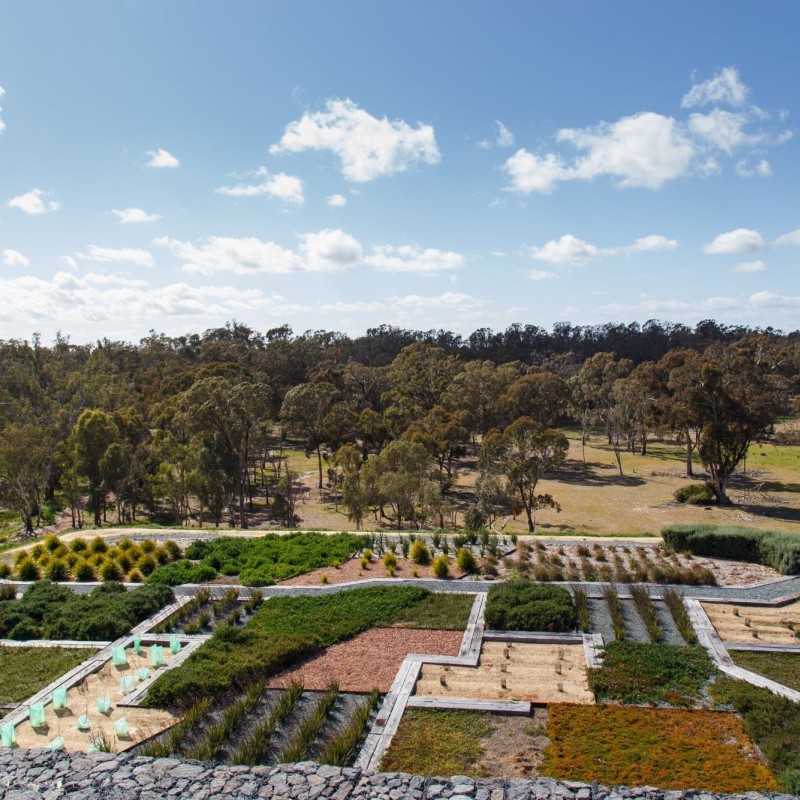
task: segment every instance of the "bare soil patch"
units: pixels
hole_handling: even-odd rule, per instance
[[[374,687],[384,693],[388,691],[405,657],[410,654],[458,655],[463,635],[460,631],[425,630],[402,628],[380,628],[367,631],[348,641],[335,644],[296,667],[279,673],[268,682],[270,687],[285,688],[294,680],[301,680],[306,690],[324,691],[331,681],[337,681],[342,692],[370,692]]]
[[[723,642],[744,643],[758,643],[790,645],[800,645],[800,638],[796,635],[800,628],[800,600],[788,605],[777,607],[738,606],[725,604],[703,603],[703,607]]]
[[[179,720],[169,712],[154,709],[136,708],[121,708],[116,705],[124,696],[120,684],[122,677],[133,676],[136,684],[137,669],[145,667],[151,669],[148,657],[149,649],[144,647],[138,656],[131,649],[127,650],[127,665],[116,666],[109,660],[98,672],[91,675],[75,687],[68,690],[66,709],[55,710],[49,701],[45,706],[45,725],[34,729],[27,720],[16,726],[17,746],[29,748],[45,748],[58,736],[64,737],[66,750],[88,751],[91,742],[101,736],[114,752],[122,752],[174,725]],[[116,736],[114,730],[114,723],[123,718],[129,723],[128,735]],[[96,699],[108,696],[111,700],[111,710],[105,714],[98,712]],[[88,731],[78,731],[77,726],[78,717],[88,716],[91,726]],[[172,655],[167,647],[163,650],[165,663]]]
[[[480,663],[476,668],[444,665],[424,665],[415,691],[416,695],[528,701],[540,704],[554,702],[584,704],[593,704],[595,700],[587,682],[585,655],[583,645],[562,645],[486,642],[482,645]]]
[[[532,716],[509,716],[491,715],[492,731],[482,742],[484,753],[476,766],[478,770],[493,777],[512,779],[532,778],[540,775],[539,768],[543,760],[543,752],[552,742],[546,734],[548,715],[548,707],[536,707]]]
[[[337,584],[382,578],[386,580],[389,576],[381,560],[375,556],[366,569],[362,569],[360,565],[360,558],[356,557],[341,564],[338,568],[332,567],[323,567],[281,582],[281,585],[319,585],[325,582],[331,584]],[[430,566],[415,565],[411,560],[398,555],[394,578],[399,579],[409,579],[415,577],[413,571],[416,567],[418,579],[437,578]],[[450,561],[450,577],[455,580],[462,578],[467,574],[458,569],[454,559]],[[323,575],[327,576],[327,580],[323,582]]]

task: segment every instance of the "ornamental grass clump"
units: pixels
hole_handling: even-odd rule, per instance
[[[651,642],[657,642],[661,639],[662,633],[662,629],[659,623],[656,608],[649,594],[648,590],[643,586],[638,584],[630,586],[630,591],[633,602],[640,617],[645,627]]]
[[[431,558],[429,550],[425,543],[420,539],[416,539],[410,546],[409,556],[412,562],[418,565],[426,566],[430,564]]]
[[[309,715],[303,719],[294,737],[277,760],[281,762],[295,762],[303,760],[308,754],[315,741],[320,730],[325,723],[339,696],[339,683],[334,681],[328,685],[326,690],[319,699],[315,707]]]
[[[614,586],[610,585],[604,588],[603,593],[611,620],[613,632],[616,640],[621,641],[626,638],[626,625],[621,602],[617,590]]]
[[[662,593],[662,597],[675,623],[677,630],[688,645],[693,645],[697,643],[697,636],[692,624],[690,616],[685,604],[683,593],[671,588],[667,588]]]
[[[591,626],[591,615],[588,600],[588,595],[585,589],[578,587],[574,587],[573,592],[573,597],[579,628],[584,633],[589,633]]]
[[[471,550],[465,547],[460,547],[456,554],[456,562],[458,569],[467,574],[472,574],[478,571],[477,563],[474,555]]]
[[[362,739],[368,722],[373,710],[379,699],[380,693],[378,689],[373,689],[364,702],[353,712],[347,725],[335,734],[326,744],[319,758],[319,763],[343,767],[350,765],[355,756],[358,745]]]

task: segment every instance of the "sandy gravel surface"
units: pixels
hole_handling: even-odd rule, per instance
[[[330,681],[337,680],[343,692],[369,692],[375,687],[384,693],[388,691],[404,658],[410,654],[458,655],[463,635],[460,631],[419,630],[403,628],[370,629],[348,641],[338,643],[327,648],[321,653],[292,669],[279,673],[270,680],[269,687],[286,687],[294,679],[303,681],[305,689],[317,691],[324,690]]]
[[[796,635],[800,628],[800,600],[787,605],[771,608],[753,606],[704,603],[702,605],[722,640],[726,642],[741,643],[755,643],[791,645],[800,645],[800,638]]]
[[[376,556],[364,571],[360,566],[360,558],[354,558],[341,564],[339,568],[329,567],[320,568],[299,576],[281,582],[280,585],[320,585],[323,581],[322,576],[327,574],[327,583],[336,584],[378,578],[389,578],[388,574],[381,560]],[[413,579],[413,570],[416,566],[418,578],[436,578],[430,566],[419,566],[398,554],[395,575],[396,579]],[[458,569],[454,559],[450,561],[450,575],[455,581],[466,574]]]

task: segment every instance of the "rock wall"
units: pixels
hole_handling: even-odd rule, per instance
[[[647,788],[609,788],[542,778],[530,780],[508,781],[494,779],[474,780],[464,777],[442,779],[387,773],[371,773],[319,765],[309,762],[271,767],[236,767],[170,759],[156,759],[127,755],[67,753],[55,753],[45,750],[14,750],[3,748],[0,752],[0,799],[9,800],[161,800],[167,798],[185,798],[189,800],[247,800],[254,798],[283,798],[290,800],[569,800],[678,800],[682,799],[715,800],[726,796],[708,793],[669,791]],[[746,800],[762,800],[790,796],[750,792]]]

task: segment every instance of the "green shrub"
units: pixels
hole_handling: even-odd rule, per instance
[[[12,570],[10,565],[4,562],[0,563],[0,579],[6,579],[10,578],[12,574]]]
[[[697,505],[707,505],[717,501],[717,495],[713,482],[707,481],[703,483],[693,483],[678,488],[674,493],[675,500],[679,503]]]
[[[38,581],[41,577],[39,569],[35,563],[30,559],[24,559],[17,566],[17,579],[21,581]]]
[[[590,688],[601,702],[610,701],[632,704],[657,704],[666,703],[676,706],[693,706],[701,700],[703,691],[710,678],[716,674],[716,670],[707,652],[702,647],[678,647],[661,643],[639,643],[627,641],[615,641],[605,646],[601,668],[587,670]]]
[[[432,569],[436,577],[440,579],[448,578],[449,574],[449,559],[445,556],[441,555],[434,558],[431,563]]]
[[[415,540],[410,547],[409,555],[412,562],[419,565],[426,565],[430,564],[431,558],[427,545],[420,539],[415,539]]]
[[[88,548],[88,544],[85,539],[81,538],[76,538],[70,542],[70,548],[73,552],[78,553],[85,552]]]
[[[217,576],[217,571],[208,565],[203,563],[199,564],[184,559],[179,561],[157,567],[147,578],[147,583],[154,584],[165,584],[171,586],[186,584],[197,584],[212,580]],[[141,560],[139,566],[141,571]],[[142,560],[149,557],[145,556]]]
[[[66,581],[69,576],[69,572],[67,564],[64,560],[57,558],[50,561],[45,571],[45,578],[52,581]]]
[[[101,579],[104,581],[119,581],[122,576],[120,568],[116,562],[112,560],[106,560],[101,566],[99,571]]]
[[[108,550],[108,546],[104,539],[98,536],[93,539],[90,544],[90,550],[95,554],[103,554]]]
[[[388,572],[390,570],[395,571],[397,564],[397,557],[395,553],[390,551],[386,551],[383,556],[383,563]]]
[[[565,631],[574,630],[576,625],[576,613],[570,592],[560,587],[536,584],[526,580],[516,580],[494,585],[488,591],[485,616],[486,626],[491,629],[502,630],[522,630]]]
[[[58,536],[54,534],[50,534],[45,538],[44,542],[44,546],[48,551],[52,552],[61,546],[61,542]]]
[[[83,560],[77,562],[73,570],[74,580],[81,582],[90,582],[96,580],[96,575],[94,567],[87,561]]]
[[[456,562],[459,569],[463,572],[471,574],[478,571],[476,559],[472,551],[465,547],[458,548],[456,555]]]
[[[183,554],[181,548],[174,540],[169,540],[164,544],[164,548],[170,557],[171,560],[173,561],[177,560],[181,558]]]
[[[662,536],[668,547],[679,552],[689,552],[699,555],[763,564],[774,568],[783,574],[800,574],[800,535],[776,531],[768,531],[736,526],[721,526],[704,524],[692,525],[668,525],[662,531]]]

